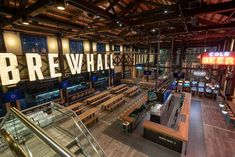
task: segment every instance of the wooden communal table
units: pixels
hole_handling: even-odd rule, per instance
[[[72,110],[77,114],[81,114],[83,109],[85,108],[81,106],[85,105],[84,104],[80,102],[78,102],[71,105],[67,106],[66,105],[66,109]]]
[[[140,87],[146,89],[148,89],[156,86],[154,85],[157,83],[149,82],[148,82],[143,81],[139,82]]]
[[[111,89],[111,93],[116,93],[120,91],[122,89],[127,87],[127,85],[126,84],[122,84],[117,86],[116,86],[112,88]]]
[[[129,79],[121,79],[122,84],[123,83],[130,84],[137,84],[133,81],[135,80]]]
[[[140,92],[140,91],[138,86],[134,86],[130,88],[126,91],[125,92],[125,96],[129,97],[133,96],[138,93]]]
[[[97,100],[92,102],[92,103],[89,104],[92,106],[94,106],[100,104],[105,101],[111,98],[111,97],[112,96],[108,95],[104,97],[101,97],[101,98]]]
[[[88,104],[89,104],[95,101],[97,101],[97,100],[102,98],[108,95],[110,93],[108,92],[102,92],[98,94],[88,98],[84,101]]]
[[[77,101],[80,100],[84,99],[88,96],[94,93],[95,91],[95,89],[93,88],[89,89],[87,89],[83,91],[79,92],[69,95],[68,94],[69,103],[72,103]]]
[[[226,101],[227,104],[235,116],[235,103],[232,101]]]
[[[125,102],[124,95],[122,94],[120,94],[116,96],[111,98],[112,99],[110,99],[106,101],[101,104],[102,109],[105,110],[111,111],[115,108],[120,105],[124,102]]]
[[[95,108],[92,108],[84,112],[78,116],[81,121],[87,126],[88,126],[97,122],[98,122],[98,115],[95,113],[99,110]]]
[[[144,132],[144,137],[152,141],[164,146],[181,153],[185,153],[186,151],[186,145],[188,141],[189,131],[190,114],[191,98],[191,94],[189,93],[184,93],[185,95],[182,107],[180,114],[179,114],[181,118],[178,125],[178,129],[176,130],[167,127],[147,120],[143,122]]]

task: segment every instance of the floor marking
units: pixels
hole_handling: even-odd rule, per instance
[[[219,127],[212,125],[203,123],[205,124],[202,125],[204,125],[218,129],[229,132],[234,133],[235,133],[235,131],[233,131]]]
[[[104,120],[99,120],[99,121],[104,123],[108,125],[111,125],[113,123],[110,123]]]

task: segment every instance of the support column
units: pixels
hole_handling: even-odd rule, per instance
[[[151,50],[151,43],[148,39],[148,43],[147,56],[147,71],[149,71],[149,70],[150,62],[149,64],[150,55],[149,57]],[[147,75],[147,83],[149,80],[149,75]]]
[[[156,66],[156,80],[155,89],[157,92],[158,88],[158,77],[159,67],[159,63],[160,49],[160,38],[161,34],[159,30],[158,37],[157,52],[156,61],[157,65]]]
[[[174,46],[174,40],[172,39],[171,45],[171,49],[170,60],[170,64],[169,77],[171,77],[171,73],[173,72],[173,60]]]
[[[109,65],[109,77],[108,75],[109,79],[109,86],[113,85],[113,76],[111,74],[111,70]],[[112,50],[112,45],[110,41],[109,42],[109,47],[110,53],[111,53],[115,52]],[[116,70],[114,69],[113,69],[114,71]]]
[[[93,54],[93,43],[90,39],[89,41],[90,51],[91,54]],[[90,88],[93,88],[93,85],[91,75],[92,75],[90,71],[89,73],[89,76]]]
[[[1,40],[0,45],[0,52],[3,53],[1,52],[6,52],[6,48],[4,38],[3,32],[4,34],[3,30],[0,30],[0,42]]]
[[[60,71],[62,75],[62,76],[63,77],[59,78],[59,82],[62,82],[64,80],[65,76],[64,60],[63,51],[62,43],[61,34],[57,34],[57,38],[58,50],[59,61]],[[60,89],[60,95],[61,101],[62,103],[66,103],[68,100],[67,101],[68,92],[67,94],[67,89]]]
[[[183,62],[185,58],[186,45],[183,43],[182,44],[180,54],[180,60],[179,67],[180,65],[180,70],[182,70],[183,64]]]
[[[124,80],[125,76],[125,53],[123,53],[122,56],[122,77]]]

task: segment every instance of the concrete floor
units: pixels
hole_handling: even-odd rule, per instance
[[[193,97],[192,101],[190,117],[190,123],[189,142],[187,146],[187,150],[186,157],[235,157],[235,151],[234,147],[235,143],[235,129],[227,126],[226,123],[221,114],[215,100],[205,98],[197,97]],[[135,132],[126,136],[121,131],[120,127],[114,127],[115,125],[118,126],[117,121],[117,116],[126,108],[132,103],[129,102],[110,113],[109,112],[101,113],[100,121],[91,128],[90,129],[92,133],[104,149],[107,154],[111,157],[172,157],[181,156],[180,154],[147,140],[142,137],[141,132],[142,128],[141,123]],[[130,101],[135,101],[135,98]],[[108,130],[114,130],[112,131],[106,131]]]

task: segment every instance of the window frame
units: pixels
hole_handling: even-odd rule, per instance
[[[75,54],[80,54],[84,54],[84,41],[83,40],[69,39],[69,47],[70,53]],[[80,52],[76,50],[76,52],[74,52],[76,53],[72,52],[72,49],[71,42],[76,42],[77,43],[81,42],[82,44],[82,51]],[[77,50],[77,47],[76,48]]]
[[[20,39],[22,52],[23,54],[30,53],[46,54],[48,54],[49,53],[48,48],[48,43],[47,36],[42,35],[38,35],[26,33],[20,33]],[[42,38],[44,39],[45,45],[46,53],[38,52],[26,52],[24,49],[25,45],[24,47],[23,38],[24,36],[28,36],[29,38],[29,36],[33,37],[37,37]]]

